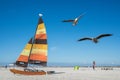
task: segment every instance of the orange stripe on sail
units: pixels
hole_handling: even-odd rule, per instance
[[[47,39],[47,38],[46,34],[36,34],[35,37],[35,39]]]
[[[26,62],[28,62],[28,56],[20,55],[20,56],[17,61]]]
[[[42,55],[38,54],[32,54],[31,53],[30,60],[34,60],[47,62],[47,56]]]

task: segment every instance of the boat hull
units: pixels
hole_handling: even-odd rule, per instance
[[[10,69],[11,72],[15,74],[16,74],[29,75],[45,75],[47,73],[44,71],[33,72],[29,71],[25,71],[14,69]]]

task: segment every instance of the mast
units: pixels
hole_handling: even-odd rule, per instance
[[[27,66],[28,67],[30,61],[30,57],[33,47],[34,42],[35,44],[35,37],[38,27],[38,26],[40,22],[40,20],[42,16],[42,14],[39,14],[40,17],[37,25],[33,39],[32,44],[30,51],[30,53],[28,57],[28,61]]]

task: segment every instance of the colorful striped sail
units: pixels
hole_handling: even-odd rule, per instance
[[[42,17],[40,17],[39,20],[36,32],[35,37],[33,43],[33,45],[30,57],[29,63],[35,64],[39,64],[43,66],[46,66],[47,62],[47,52],[48,48],[47,41],[46,29],[44,23],[42,19]]]
[[[30,40],[21,53],[16,62],[16,65],[24,67],[27,67],[28,61],[28,59],[30,52],[32,44],[32,37]]]
[[[42,17],[40,17],[38,23],[34,37],[33,42],[31,39],[23,50],[20,56],[16,62],[16,65],[25,67],[29,64],[35,64],[43,66],[46,66],[47,64],[47,52],[48,48],[47,41],[46,29],[44,23],[42,19]]]

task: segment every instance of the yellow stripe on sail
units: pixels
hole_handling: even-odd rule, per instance
[[[24,49],[21,54],[22,55],[29,56],[30,50]]]
[[[46,28],[44,26],[44,23],[42,23],[38,25],[38,30]]]
[[[47,53],[47,50],[37,49],[32,49],[32,53],[38,53],[42,52]]]
[[[37,34],[45,34],[46,32],[45,28],[41,29],[38,29],[36,33]]]
[[[33,44],[27,44],[24,49],[30,50],[32,45]]]
[[[33,44],[33,49],[40,49],[47,50],[48,49],[48,45],[46,44]]]
[[[32,49],[31,55],[32,54],[39,54],[47,56],[47,50],[37,49]]]

